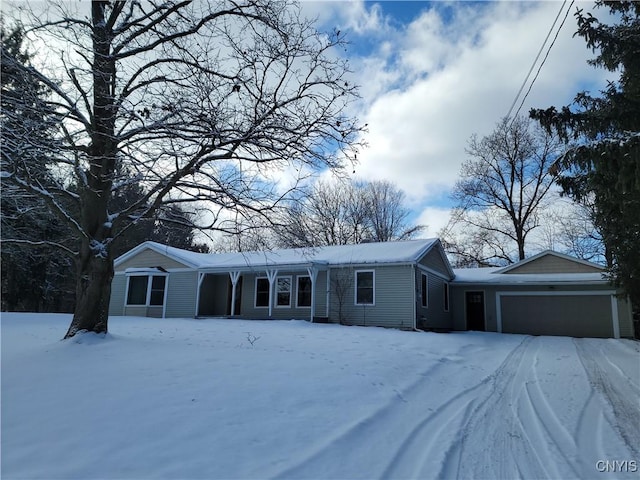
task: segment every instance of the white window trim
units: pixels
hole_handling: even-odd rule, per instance
[[[298,296],[299,288],[299,280],[302,278],[308,278],[311,283],[311,277],[308,275],[298,275],[296,278],[296,308],[312,309],[311,308],[311,304],[307,306],[308,305],[299,305],[298,301],[299,299],[299,294]],[[313,295],[313,285],[312,288],[311,295]],[[311,303],[313,303],[313,299],[311,299]]]
[[[274,293],[275,300],[274,304],[274,308],[291,308],[292,303],[293,287],[293,280],[291,275],[277,276],[274,283],[275,284]],[[289,303],[285,305],[278,305],[278,279],[289,279]]]
[[[125,307],[162,307],[164,311],[166,304],[167,293],[168,287],[168,273],[160,272],[146,272],[148,273],[139,272],[126,274],[127,278],[125,296]],[[128,302],[130,283],[130,277],[147,277],[148,281],[147,286],[145,302],[144,304],[129,304]],[[152,282],[154,276],[160,276],[165,277],[165,282],[163,296],[163,301],[161,305],[151,305],[150,303]]]
[[[258,290],[257,285],[259,280],[266,280],[268,284],[269,283],[267,277],[261,276],[255,278],[254,299],[254,308],[259,308],[259,309],[263,308],[268,309],[269,307],[269,303],[271,302],[267,302],[267,305],[262,306],[258,306],[257,303],[257,298]],[[271,289],[269,286],[269,296],[271,293]]]
[[[449,312],[450,310],[451,297],[450,296],[451,294],[449,282],[444,282],[443,285],[443,298],[444,306],[443,304],[444,312]],[[446,296],[445,294],[446,291]]]
[[[359,306],[375,306],[376,294],[376,283],[375,279],[376,273],[372,268],[368,270],[356,270],[354,273],[354,305]],[[357,303],[358,281],[358,273],[373,273],[372,279],[373,283],[373,303]]]
[[[428,309],[429,307],[429,278],[427,272],[421,272],[420,294],[421,296],[421,307]],[[423,290],[422,286],[424,281],[425,283],[425,294],[423,297]]]

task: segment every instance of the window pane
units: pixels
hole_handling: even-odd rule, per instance
[[[356,280],[357,284],[356,289],[356,304],[374,304],[374,289],[373,272],[356,272]]]
[[[129,279],[129,289],[127,299],[127,305],[145,305],[146,301],[148,281],[148,276],[130,276]]]
[[[291,292],[291,279],[286,277],[277,278],[276,289],[277,295],[277,299],[276,306],[290,306]]]
[[[154,306],[163,305],[164,299],[164,293],[165,289],[166,277],[162,276],[153,276],[152,281],[152,285],[150,299],[150,305]]]
[[[298,307],[311,307],[311,281],[310,277],[298,277],[297,303]]]
[[[268,307],[269,303],[269,284],[268,279],[264,278],[258,278],[256,284],[256,303],[255,303],[257,307]]]

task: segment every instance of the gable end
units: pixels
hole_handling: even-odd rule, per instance
[[[573,273],[599,273],[603,270],[600,266],[576,259],[549,253],[523,262],[519,265],[513,265],[509,268],[502,271],[503,274],[550,274]]]
[[[165,269],[187,268],[191,268],[190,266],[179,262],[149,248],[146,248],[115,266],[115,272],[122,272],[129,268],[144,268],[161,267]]]

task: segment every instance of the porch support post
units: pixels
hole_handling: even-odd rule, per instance
[[[198,272],[198,281],[196,297],[195,313],[195,317],[198,317],[199,311],[199,304],[201,292],[201,286],[205,277],[206,274],[202,272]],[[165,288],[166,290],[166,286],[165,284]]]
[[[231,271],[229,273],[232,285],[231,311],[232,318],[235,314],[236,289],[236,287],[238,280],[240,276],[240,272],[238,271]]]
[[[315,290],[318,271],[317,267],[313,266],[307,268],[308,273],[311,281],[311,296],[310,317],[310,321],[312,324],[314,320],[315,308]]]
[[[273,302],[273,285],[277,276],[279,270],[275,269],[273,270],[267,270],[266,272],[267,278],[269,282],[269,317],[271,318],[272,314]]]

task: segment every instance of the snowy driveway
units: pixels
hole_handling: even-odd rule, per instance
[[[372,478],[506,478],[637,478],[640,458],[640,343],[632,341],[469,333],[443,335],[295,322],[198,321],[113,318],[109,339],[60,342],[68,316],[28,316],[2,314],[2,478]]]
[[[639,401],[640,397],[639,368],[623,361],[630,354],[638,360],[638,344],[629,342],[542,337],[524,337],[492,374],[462,391],[446,391],[447,379],[456,373],[446,363],[425,373],[429,380],[416,383],[402,393],[402,402],[422,407],[411,412],[399,405],[389,405],[332,439],[331,443],[282,473],[281,478],[311,478],[324,470],[329,478],[368,477],[360,474],[362,458],[372,456],[384,467],[378,478],[589,478],[598,476],[598,469],[613,468],[610,464],[596,465],[597,460],[629,460],[628,466],[618,463],[618,469],[636,470],[632,461],[640,459]],[[385,443],[376,446],[361,441],[383,435],[393,438],[393,447]],[[441,386],[435,396],[433,389],[434,382]],[[591,388],[583,385],[588,378]],[[617,444],[610,444],[611,439],[618,439]],[[341,457],[339,464],[331,461]],[[348,457],[340,454],[349,450]]]

